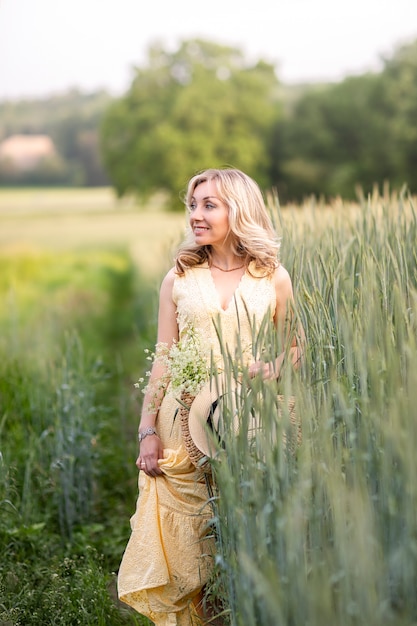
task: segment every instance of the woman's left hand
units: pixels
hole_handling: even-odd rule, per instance
[[[262,361],[256,361],[249,366],[249,374],[251,378],[259,376],[264,380],[271,380],[277,378],[277,373],[275,370],[273,363],[266,363]]]

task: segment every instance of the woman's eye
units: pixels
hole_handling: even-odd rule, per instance
[[[206,206],[206,208],[210,209],[214,208],[214,205],[210,203],[207,203]]]

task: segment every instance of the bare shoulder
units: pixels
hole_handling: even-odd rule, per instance
[[[292,283],[291,278],[288,272],[284,266],[280,264],[275,271],[274,275],[274,279],[276,292],[284,297],[292,296]]]
[[[291,277],[283,265],[279,265],[274,274],[274,280],[276,303],[276,308],[274,318],[277,324],[279,320],[285,320],[288,312],[289,303],[293,303],[293,291]]]
[[[162,280],[160,289],[161,293],[165,293],[170,292],[172,293],[172,289],[173,287],[176,274],[175,267],[172,267],[166,274]]]
[[[160,291],[159,306],[158,323],[158,342],[162,342],[171,345],[173,341],[178,339],[178,328],[176,314],[176,306],[173,299],[173,289],[175,277],[176,276],[174,268],[170,269],[162,280]]]

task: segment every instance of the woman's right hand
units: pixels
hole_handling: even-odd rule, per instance
[[[162,442],[156,433],[145,437],[140,444],[140,450],[139,455],[136,461],[136,465],[138,469],[145,472],[148,476],[155,477],[163,474],[163,473],[159,466],[158,461],[159,459],[163,458],[163,453]]]

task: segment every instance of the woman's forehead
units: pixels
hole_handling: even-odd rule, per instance
[[[213,198],[219,198],[218,190],[216,182],[213,180],[205,180],[200,183],[196,185],[192,194],[193,197],[206,198],[212,197]]]

